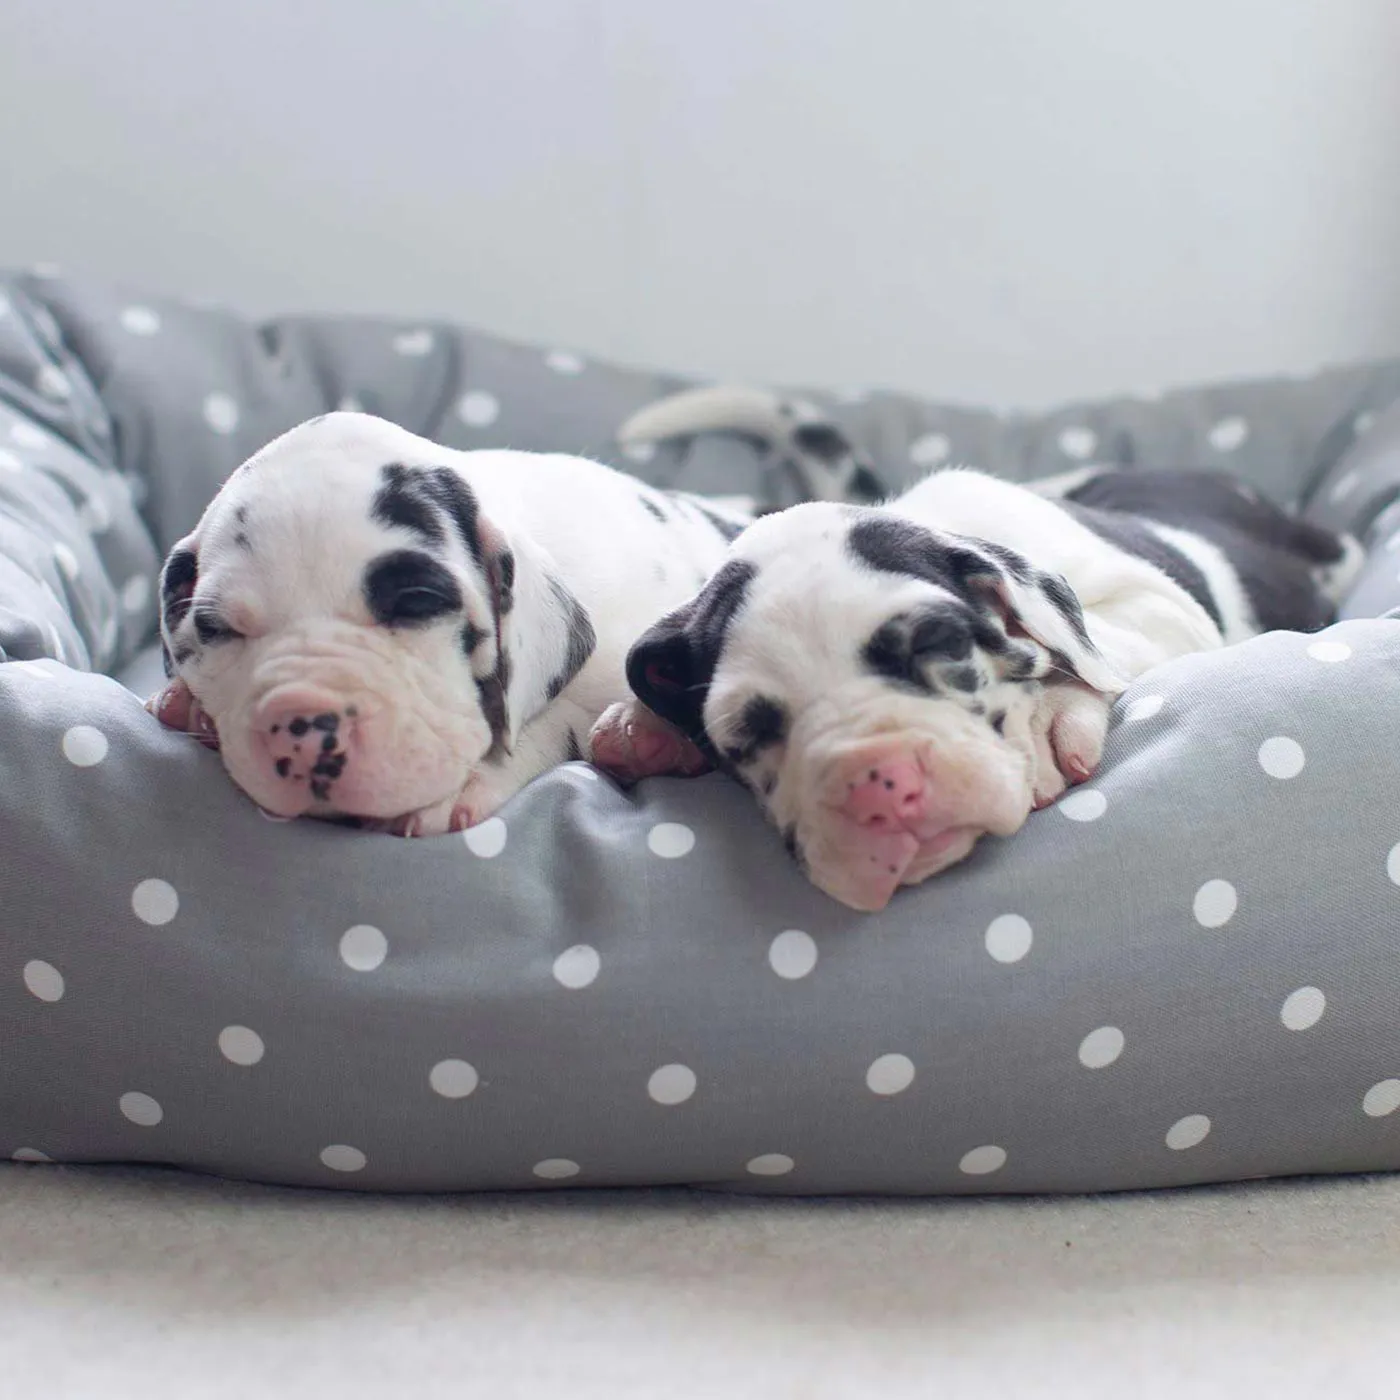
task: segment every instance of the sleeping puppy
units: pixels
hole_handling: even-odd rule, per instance
[[[878,508],[814,502],[759,519],[735,541],[724,564],[696,596],[651,628],[629,654],[628,676],[637,700],[605,713],[590,739],[595,762],[626,779],[694,765],[697,754],[739,778],[753,793],[815,885],[856,910],[880,910],[900,886],[917,883],[965,858],[982,835],[1011,836],[1029,815],[1096,771],[1113,700],[1136,676],[1177,655],[1219,647],[1270,627],[1310,629],[1325,625],[1360,556],[1355,544],[1292,520],[1229,478],[1199,473],[1082,473],[1058,485],[1062,500],[967,470],[949,468]],[[648,730],[647,754],[640,758],[631,737]]]
[[[478,823],[539,772],[580,754],[590,727],[607,705],[628,695],[623,668],[628,646],[659,613],[678,604],[712,573],[745,520],[680,494],[656,491],[602,465],[576,458],[507,451],[453,452],[370,415],[339,412],[306,422],[266,446],[236,471],[163,566],[161,631],[172,685],[152,703],[164,722],[210,735],[234,781],[271,815],[359,819],[408,835],[432,835]]]

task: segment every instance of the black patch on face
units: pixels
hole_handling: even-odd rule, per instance
[[[937,694],[936,680],[929,668],[944,663],[964,661],[971,655],[975,638],[979,640],[983,629],[969,609],[950,600],[948,603],[897,615],[878,627],[862,649],[861,660],[868,670],[900,686],[926,694]],[[969,666],[937,672],[957,685],[951,676],[965,672],[976,674]],[[975,683],[971,686],[957,686],[964,689],[976,689]]]
[[[639,495],[638,499],[643,507],[657,520],[664,523],[668,521],[668,517],[665,511],[654,499],[646,495]]]
[[[469,658],[490,634],[469,621],[463,627],[461,635],[461,644],[464,652]]]
[[[682,730],[713,759],[718,757],[704,732],[702,717],[704,703],[732,621],[742,605],[757,568],[747,561],[728,560],[692,600],[652,626],[631,649],[626,663],[629,686],[653,711]]]
[[[387,627],[410,627],[426,625],[462,609],[462,594],[451,573],[434,558],[419,551],[401,550],[379,556],[366,567],[361,586],[367,607],[376,622]]]
[[[908,576],[941,586],[959,594],[965,593],[969,580],[978,577],[995,577],[995,567],[977,551],[947,539],[940,538],[917,524],[888,514],[871,511],[860,515],[847,537],[847,548],[859,563],[881,572]]]
[[[567,642],[564,662],[560,671],[551,679],[546,688],[547,699],[551,701],[574,679],[592,655],[596,647],[596,633],[587,612],[573,595],[555,577],[549,576],[549,583],[554,599],[566,618]]]
[[[1005,710],[997,710],[991,714],[990,719],[991,726],[998,735],[1003,735],[1006,716]]]
[[[202,605],[195,608],[193,617],[195,633],[200,643],[207,646],[225,643],[238,639],[241,635],[210,607]]]
[[[749,698],[741,709],[730,744],[726,747],[724,756],[737,767],[753,763],[763,749],[782,742],[786,736],[791,719],[784,706],[767,696],[756,695]]]
[[[234,545],[242,551],[251,553],[252,549],[251,541],[246,533],[240,531],[233,538]]]
[[[381,485],[371,503],[371,516],[375,522],[387,528],[395,527],[412,531],[431,545],[440,546],[444,543],[445,535],[439,512],[424,488],[423,474],[418,470],[397,463],[384,466],[381,471]]]
[[[515,560],[512,550],[506,549],[490,560],[487,569],[498,615],[503,617],[512,610],[514,600],[513,591],[515,579]]]
[[[953,688],[968,693],[976,691],[981,683],[981,675],[975,667],[969,665],[952,667],[941,672],[942,679]]]

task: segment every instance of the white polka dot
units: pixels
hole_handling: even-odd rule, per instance
[[[795,980],[805,977],[813,971],[818,959],[818,949],[814,940],[804,931],[794,929],[781,932],[773,939],[768,952],[768,960],[772,969],[778,976],[787,980]]]
[[[1231,883],[1223,879],[1212,879],[1201,885],[1193,897],[1193,913],[1198,923],[1207,928],[1220,928],[1233,917],[1237,909],[1238,901],[1237,891]]]
[[[746,1162],[746,1172],[758,1176],[778,1176],[790,1173],[795,1168],[795,1162],[791,1157],[780,1153],[767,1153],[755,1157]]]
[[[29,1147],[20,1147],[11,1154],[12,1160],[16,1162],[36,1164],[52,1162],[52,1158],[40,1150]]]
[[[323,1148],[319,1155],[322,1163],[331,1170],[341,1173],[353,1173],[363,1170],[367,1164],[366,1155],[359,1149],[353,1146],[344,1144],[333,1144]]]
[[[909,458],[914,465],[927,468],[935,467],[946,461],[951,451],[951,441],[946,434],[939,432],[928,432],[913,440],[908,451]]]
[[[254,1065],[261,1061],[265,1053],[265,1043],[256,1032],[247,1027],[239,1025],[230,1025],[222,1029],[218,1036],[218,1047],[223,1056],[233,1064],[246,1067]]]
[[[112,522],[110,510],[106,502],[101,496],[94,495],[87,498],[79,509],[79,521],[90,534],[99,534],[109,529]]]
[[[469,426],[481,428],[489,426],[495,422],[500,413],[500,404],[496,396],[488,392],[477,390],[463,394],[458,401],[457,408],[458,417]]]
[[[160,330],[161,324],[159,315],[149,307],[138,305],[132,305],[123,309],[120,314],[120,323],[128,333],[138,336],[153,336]]]
[[[1065,817],[1076,822],[1089,822],[1102,818],[1107,808],[1107,800],[1103,793],[1095,789],[1080,788],[1065,794],[1056,805],[1056,810]]]
[[[72,765],[82,768],[95,766],[105,759],[109,750],[108,740],[101,730],[86,724],[70,727],[64,734],[62,740],[62,750],[65,757]]]
[[[1238,415],[1233,415],[1221,419],[1210,428],[1207,435],[1210,445],[1219,452],[1230,452],[1236,450],[1248,439],[1250,431],[1247,421]]]
[[[434,337],[431,331],[423,328],[402,332],[395,336],[392,342],[393,349],[397,354],[408,357],[423,357],[430,353],[434,344]]]
[[[355,925],[342,934],[339,944],[340,957],[347,966],[356,971],[371,971],[376,969],[386,960],[388,945],[385,935],[377,928],[369,925]]]
[[[1347,472],[1335,482],[1329,494],[1329,500],[1335,503],[1343,501],[1354,491],[1361,479],[1361,473],[1357,470],[1352,470]]]
[[[145,575],[134,575],[123,587],[121,594],[122,605],[129,613],[141,613],[151,604],[151,583]]]
[[[1092,1031],[1081,1041],[1078,1051],[1079,1062],[1086,1068],[1097,1069],[1106,1067],[1114,1063],[1121,1055],[1125,1042],[1124,1033],[1116,1026],[1103,1026]]]
[[[233,433],[239,424],[240,412],[237,402],[228,394],[221,392],[212,392],[205,397],[202,408],[203,416],[208,427],[217,434],[226,435]]]
[[[65,984],[63,976],[54,966],[44,960],[31,960],[25,964],[22,973],[24,983],[29,992],[39,1000],[49,1003],[60,1001],[65,993]]]
[[[36,379],[36,384],[40,393],[47,397],[58,400],[66,400],[72,395],[72,385],[66,374],[57,366],[46,363],[40,367]]]
[[[52,553],[55,561],[61,573],[71,582],[76,580],[80,574],[80,563],[74,551],[66,544],[61,541],[52,545]]]
[[[554,372],[563,375],[572,376],[581,373],[584,368],[584,362],[581,357],[574,353],[566,350],[555,350],[548,353],[545,360],[546,365]]]
[[[600,956],[596,949],[586,943],[569,947],[555,959],[552,968],[553,977],[564,987],[575,990],[589,986],[599,975],[601,964]]]
[[[1098,444],[1097,434],[1090,428],[1083,426],[1069,426],[1059,432],[1057,440],[1060,451],[1067,457],[1076,460],[1087,460],[1094,452]]]
[[[1280,1012],[1281,1023],[1289,1030],[1302,1031],[1312,1028],[1321,1018],[1326,1008],[1326,996],[1320,989],[1313,986],[1304,986],[1291,993],[1283,1002]]]
[[[131,900],[133,911],[144,922],[153,926],[162,926],[172,921],[178,912],[179,900],[176,890],[165,880],[152,878],[144,880],[135,887]]]
[[[1392,1078],[1375,1083],[1365,1094],[1362,1105],[1365,1114],[1372,1117],[1380,1117],[1387,1116],[1400,1108],[1400,1079]]]
[[[995,917],[989,924],[985,932],[984,939],[987,952],[996,961],[1007,964],[1018,962],[1028,954],[1033,942],[1033,930],[1029,922],[1021,915],[1009,913]]]
[[[1007,1161],[1007,1153],[999,1146],[989,1144],[972,1149],[961,1158],[959,1165],[960,1172],[970,1175],[986,1175],[998,1171]]]
[[[505,822],[500,817],[492,817],[477,825],[466,828],[462,833],[464,842],[469,851],[480,858],[489,859],[500,855],[506,847],[508,834]]]
[[[1376,416],[1374,412],[1367,410],[1357,414],[1352,421],[1352,427],[1355,435],[1360,436],[1370,431],[1375,421]]]
[[[666,822],[653,826],[648,834],[647,843],[651,852],[659,857],[673,859],[684,857],[692,850],[695,844],[695,834],[691,828],[683,824]]]
[[[1211,1121],[1206,1115],[1194,1114],[1181,1118],[1170,1127],[1165,1137],[1166,1146],[1175,1151],[1186,1150],[1197,1146],[1206,1139],[1211,1130]]]
[[[446,1059],[434,1065],[429,1073],[429,1083],[434,1092],[445,1098],[458,1099],[470,1096],[478,1088],[479,1076],[475,1068],[468,1062],[458,1059]]]
[[[19,446],[34,449],[41,449],[51,446],[53,441],[51,436],[33,424],[24,420],[13,422],[10,429],[10,439]]]
[[[622,449],[623,455],[636,464],[646,464],[654,459],[657,449],[656,443],[650,442],[637,442],[625,445]]]
[[[1352,649],[1348,644],[1338,641],[1323,640],[1315,642],[1308,646],[1307,653],[1312,659],[1326,663],[1337,663],[1348,659],[1352,654]]]
[[[914,1062],[903,1054],[891,1053],[879,1056],[871,1063],[866,1074],[866,1083],[871,1092],[883,1096],[895,1095],[904,1091],[913,1083],[916,1072]]]
[[[1285,780],[1295,777],[1303,770],[1306,760],[1304,751],[1296,740],[1283,736],[1276,736],[1263,741],[1258,751],[1258,762],[1265,773],[1273,778]]]
[[[690,1068],[682,1064],[666,1064],[654,1071],[649,1078],[647,1088],[648,1096],[658,1104],[672,1106],[685,1102],[694,1095],[697,1085],[696,1075]]]
[[[561,1180],[570,1178],[578,1174],[580,1170],[579,1164],[569,1159],[559,1158],[550,1158],[537,1162],[531,1170],[536,1177],[546,1180]]]
[[[1132,702],[1127,708],[1124,714],[1124,722],[1139,722],[1155,717],[1161,710],[1165,702],[1163,695],[1154,694],[1142,697]]]
[[[121,1095],[118,1106],[123,1116],[136,1125],[144,1127],[154,1127],[162,1121],[164,1114],[161,1105],[151,1096],[143,1092],[129,1091]]]
[[[0,471],[16,473],[21,472],[25,465],[22,459],[16,454],[5,449],[0,449]]]

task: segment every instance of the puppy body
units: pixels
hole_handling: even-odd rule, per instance
[[[504,451],[455,452],[366,414],[334,413],[294,428],[239,468],[167,561],[162,580],[162,629],[170,670],[186,683],[216,728],[230,775],[267,811],[286,816],[352,817],[390,824],[405,834],[433,834],[481,821],[540,771],[580,754],[590,726],[604,708],[627,693],[623,666],[629,644],[661,611],[680,603],[711,573],[745,520],[687,497],[656,491],[606,467],[579,458]]]
[[[625,777],[657,771],[623,738],[648,724],[648,708],[749,787],[817,885],[856,909],[880,909],[900,885],[916,883],[965,857],[982,834],[1011,835],[1031,811],[1092,774],[1100,760],[1111,703],[1133,678],[1175,656],[1222,646],[1270,626],[1323,626],[1359,554],[1349,542],[1296,523],[1229,478],[1197,473],[1081,473],[1038,492],[965,469],[947,469],[876,509],[817,502],[761,518],[735,542],[723,567],[696,597],[649,630],[630,654],[628,678],[640,702],[606,713],[592,736],[595,759]]]

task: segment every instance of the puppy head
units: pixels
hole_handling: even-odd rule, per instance
[[[1037,570],[1017,553],[985,542],[930,531],[889,511],[810,503],[757,521],[733,545],[728,561],[693,600],[652,627],[629,654],[628,681],[647,706],[685,731],[750,788],[815,884],[853,909],[882,909],[900,884],[914,884],[966,857],[981,835],[1015,833],[1031,810],[1034,755],[1032,720],[1045,678],[1069,678],[1111,695],[1124,688],[1090,641],[1078,601],[1063,580]]]
[[[233,474],[190,535],[173,549],[162,572],[162,634],[169,672],[183,679],[218,728],[222,757],[232,777],[262,808],[280,815],[398,817],[453,800],[478,769],[507,757],[521,726],[555,696],[589,658],[594,642],[589,619],[535,546],[487,517],[457,466],[464,457],[369,415],[336,412],[302,425],[267,446]]]

